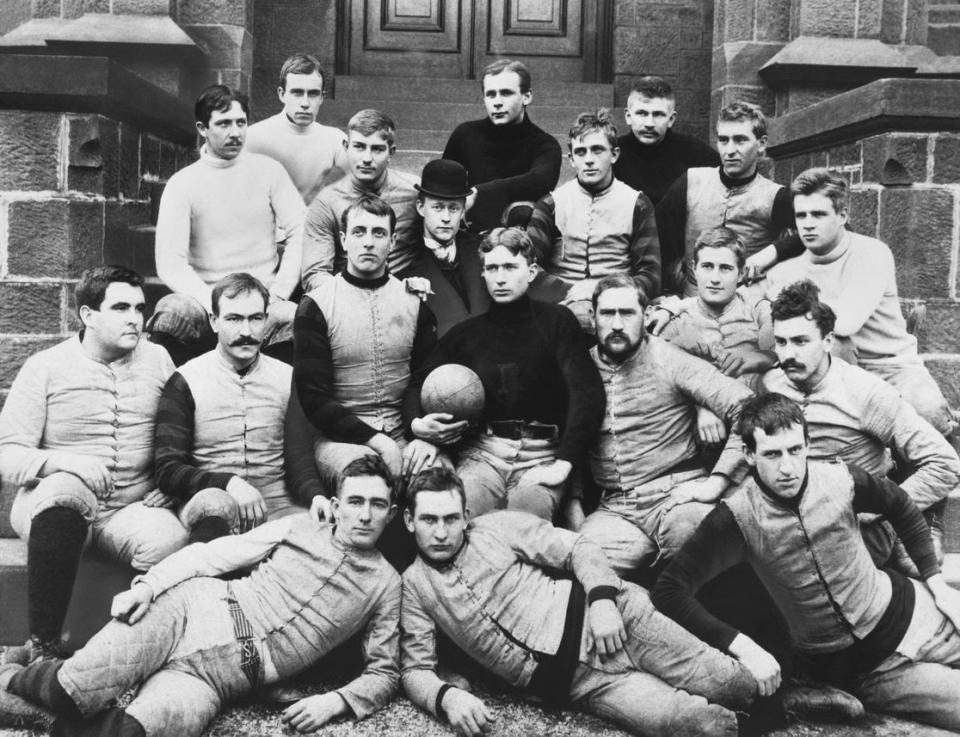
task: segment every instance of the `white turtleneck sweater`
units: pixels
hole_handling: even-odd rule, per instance
[[[287,171],[301,195],[306,205],[310,204],[321,188],[340,177],[346,168],[344,143],[347,136],[337,128],[314,122],[308,127],[297,126],[282,112],[248,127],[246,146],[247,152],[264,154],[281,163]]]
[[[248,272],[262,281],[273,295],[286,300],[298,284],[305,210],[302,199],[283,166],[267,156],[243,152],[235,159],[227,160],[212,156],[204,146],[199,160],[173,175],[166,186],[160,204],[155,247],[157,275],[175,292],[189,295],[209,309],[211,288],[219,279],[233,272]]]

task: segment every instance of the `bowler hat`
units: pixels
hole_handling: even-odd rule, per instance
[[[458,199],[465,198],[469,195],[471,190],[468,183],[468,175],[466,169],[458,162],[445,159],[436,159],[428,162],[422,170],[421,185],[415,185],[416,189],[424,195],[440,199]]]

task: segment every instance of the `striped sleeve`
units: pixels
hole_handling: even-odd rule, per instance
[[[165,494],[186,501],[202,490],[208,488],[225,489],[233,474],[201,470],[192,464],[195,402],[188,383],[179,372],[174,372],[164,387],[159,402],[155,435],[155,470],[158,486]]]
[[[650,301],[660,295],[662,271],[660,242],[658,232],[658,227],[653,204],[645,194],[639,192],[634,209],[633,227],[629,250],[631,263],[630,272],[638,286],[642,288]]]

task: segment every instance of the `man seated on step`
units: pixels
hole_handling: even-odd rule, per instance
[[[799,404],[777,393],[758,396],[743,407],[739,428],[751,474],[741,487],[713,510],[660,576],[651,596],[655,606],[705,642],[736,657],[757,678],[763,694],[776,689],[781,680],[781,665],[750,638],[708,612],[696,598],[699,590],[723,571],[747,561],[756,572],[786,621],[791,639],[815,677],[853,693],[867,707],[955,731],[960,730],[960,634],[960,593],[950,587],[940,572],[926,523],[906,492],[887,479],[877,479],[856,466],[841,462],[810,462],[807,422]],[[875,566],[860,534],[857,513],[882,514],[894,525],[924,582]]]
[[[69,605],[81,554],[87,541],[117,561],[143,572],[187,543],[188,531],[172,510],[177,501],[156,488],[153,460],[154,425],[162,388],[175,369],[165,350],[141,338],[145,305],[142,276],[121,266],[102,266],[83,271],[76,288],[76,307],[82,327],[78,335],[29,357],[15,378],[0,414],[0,476],[19,488],[11,510],[10,524],[27,545],[27,599],[30,639],[26,649],[7,656],[22,661],[63,655],[61,632]],[[195,521],[206,515],[208,498],[201,494],[181,512],[181,518]]]
[[[269,300],[268,290],[250,274],[239,273],[226,276],[214,286],[212,294],[212,324],[219,343],[215,349],[181,366],[165,385],[158,410],[155,449],[157,483],[164,493],[185,503],[201,492],[220,498],[223,509],[192,526],[191,541],[205,541],[229,533],[235,527],[244,532],[266,521],[304,510],[298,503],[308,502],[323,490],[314,471],[306,498],[298,499],[290,492],[301,487],[286,478],[285,468],[313,469],[311,451],[310,462],[285,462],[293,448],[303,448],[303,443],[287,443],[284,429],[291,387],[292,367],[261,352]]]
[[[731,427],[738,420],[740,404],[753,393],[746,386],[722,373],[712,365],[644,331],[643,319],[647,299],[629,276],[619,275],[602,278],[594,291],[597,343],[590,354],[602,378],[606,396],[606,410],[600,432],[588,455],[593,478],[601,493],[599,508],[588,516],[581,529],[584,536],[601,546],[619,575],[632,575],[655,559],[672,556],[730,486],[741,481],[746,471],[736,433],[731,433],[715,464],[707,469],[696,445],[696,407],[706,407]]]
[[[595,113],[584,113],[578,116],[569,133],[569,157],[577,177],[540,199],[533,212],[527,231],[547,272],[559,277],[572,286],[564,302],[577,316],[586,331],[593,331],[592,294],[598,279],[616,273],[630,274],[649,299],[658,297],[660,289],[660,251],[653,205],[647,196],[614,178],[613,166],[619,155],[616,130],[609,112],[602,108]]]
[[[835,337],[853,351],[857,365],[890,383],[917,412],[940,432],[947,436],[957,427],[946,400],[937,384],[919,357],[916,338],[908,333],[898,298],[894,258],[888,246],[879,240],[847,230],[848,208],[848,185],[844,178],[822,167],[803,171],[791,185],[796,225],[805,249],[800,255],[777,265],[767,275],[767,297],[773,301],[786,286],[803,279],[810,279],[820,290],[821,299],[836,313]]]
[[[342,213],[340,238],[347,257],[346,269],[334,276],[322,271],[317,276],[316,287],[306,294],[299,307],[295,323],[294,385],[304,415],[319,435],[315,442],[315,457],[322,485],[332,491],[343,468],[356,458],[373,453],[381,456],[394,476],[405,477],[439,461],[436,445],[421,439],[405,440],[405,416],[412,416],[420,388],[412,386],[411,376],[420,371],[436,344],[436,320],[430,308],[387,271],[388,256],[395,242],[395,214],[388,203],[372,195],[354,200]],[[387,536],[391,544],[395,539],[392,532]],[[398,562],[391,550],[390,562]]]
[[[52,734],[136,737],[199,737],[224,706],[308,668],[354,635],[362,635],[364,664],[360,675],[335,690],[301,699],[282,712],[281,721],[299,732],[313,732],[337,717],[365,718],[386,704],[398,685],[398,627],[401,587],[398,575],[374,547],[396,510],[392,476],[378,457],[363,457],[346,466],[338,482],[331,523],[318,523],[305,513],[270,522],[239,536],[189,546],[134,580],[131,589],[114,597],[111,612],[114,617],[83,649],[65,661],[42,662],[29,666],[0,666],[0,726],[28,726],[54,722]],[[136,696],[123,708],[116,706],[118,697],[138,685]],[[244,576],[225,581],[219,575],[248,570]]]
[[[698,295],[681,300],[660,334],[661,338],[691,354],[710,362],[728,376],[734,377],[752,389],[758,387],[760,376],[777,360],[773,351],[773,337],[769,302],[737,288],[744,271],[745,249],[739,236],[729,228],[719,227],[707,231],[700,235],[694,250],[694,261]],[[697,437],[703,446],[716,446],[727,440],[726,424],[706,407],[697,407]]]
[[[642,192],[656,205],[663,197],[670,185],[687,170],[694,167],[717,167],[721,163],[717,152],[706,143],[692,136],[676,132],[673,127],[677,119],[674,93],[668,82],[657,76],[646,76],[639,79],[630,91],[624,112],[629,131],[618,139],[620,155],[614,165],[615,176],[628,185]]]
[[[473,190],[467,201],[467,215],[471,231],[478,233],[490,230],[500,225],[501,215],[509,204],[521,200],[535,201],[555,188],[559,178],[562,158],[560,147],[555,138],[534,124],[526,111],[532,100],[531,75],[526,65],[518,61],[500,59],[490,64],[482,71],[481,86],[487,115],[484,119],[462,123],[453,131],[444,149],[443,158],[457,161],[467,169]]]
[[[304,232],[301,278],[304,292],[315,289],[325,275],[343,272],[347,262],[346,250],[341,238],[341,218],[347,207],[359,197],[378,197],[385,201],[395,212],[396,226],[393,232],[395,243],[390,251],[388,264],[390,275],[401,277],[411,266],[419,251],[413,234],[417,213],[416,208],[417,194],[415,178],[390,167],[390,161],[396,150],[396,128],[392,118],[377,110],[365,109],[356,113],[349,121],[346,148],[347,167],[345,176],[321,190],[308,208]]]
[[[764,374],[762,381],[764,391],[777,392],[799,403],[809,427],[809,452],[811,459],[827,461],[839,458],[879,477],[892,476],[930,521],[938,556],[942,556],[943,528],[938,503],[960,485],[960,459],[948,441],[917,413],[892,386],[875,375],[830,354],[837,318],[832,308],[819,299],[819,289],[809,280],[786,285],[772,305],[773,329],[778,366]],[[888,523],[874,518],[860,524],[869,550],[878,564],[887,563],[895,539]]]
[[[244,151],[249,113],[248,97],[223,85],[212,85],[204,90],[195,103],[196,128],[204,141],[199,160],[174,174],[163,191],[157,220],[155,256],[158,277],[174,292],[160,300],[147,327],[153,341],[166,346],[178,365],[213,347],[216,341],[209,324],[210,296],[213,285],[228,273],[241,272],[251,273],[269,288],[270,296],[265,342],[269,344],[290,341],[296,304],[289,299],[298,285],[304,211],[303,201],[282,165],[269,157]]]
[[[587,351],[586,340],[573,314],[566,307],[532,300],[527,292],[538,271],[533,246],[526,233],[516,228],[497,228],[483,238],[480,247],[483,277],[492,301],[488,311],[460,323],[445,334],[423,370],[416,375],[415,388],[433,368],[446,364],[460,364],[476,372],[484,386],[485,402],[479,432],[466,433],[465,423],[442,419],[435,413],[415,417],[410,424],[411,435],[446,446],[457,443],[457,471],[466,486],[467,506],[475,517],[503,508],[528,512],[551,521],[566,500],[567,481],[574,464],[580,460],[599,429],[604,407],[603,388]]]
[[[452,327],[470,316],[484,312],[489,304],[489,295],[481,275],[481,262],[478,249],[479,239],[463,227],[467,197],[470,193],[467,171],[459,163],[444,159],[429,161],[423,168],[416,204],[418,216],[415,228],[418,251],[414,264],[404,273],[408,277],[422,277],[430,281],[430,290],[425,301],[437,318],[439,338]]]
[[[317,58],[309,54],[297,53],[285,60],[280,71],[277,94],[284,109],[275,115],[250,126],[247,135],[247,148],[249,152],[267,155],[282,163],[307,206],[311,203],[322,187],[341,177],[347,167],[345,147],[346,136],[340,129],[320,124],[316,119],[324,98],[324,87],[327,77]]]
[[[437,674],[437,635],[442,632],[482,666],[513,687],[556,707],[570,705],[604,718],[633,733],[653,737],[738,735],[739,716],[755,698],[758,684],[743,665],[704,644],[655,610],[643,588],[619,580],[600,549],[586,538],[528,514],[505,510],[477,518],[470,515],[462,481],[447,469],[431,469],[414,478],[408,490],[404,519],[417,544],[418,558],[403,574],[401,629],[401,678],[405,693],[414,704],[452,726],[458,734],[477,737],[490,731],[497,717],[491,708],[475,695],[443,681]]]
[[[665,294],[676,293],[683,297],[697,296],[693,254],[696,241],[702,231],[721,226],[731,229],[741,237],[746,248],[748,270],[754,254],[774,242],[781,257],[785,258],[802,252],[802,246],[795,237],[781,235],[794,227],[792,200],[788,190],[758,173],[758,162],[765,152],[767,141],[767,125],[765,116],[757,106],[743,102],[735,102],[720,110],[716,130],[721,167],[697,167],[689,169],[672,184],[655,209],[662,253]]]

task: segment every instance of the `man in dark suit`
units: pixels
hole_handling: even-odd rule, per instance
[[[477,237],[460,227],[466,210],[466,199],[470,192],[466,169],[459,163],[444,158],[428,162],[422,171],[421,184],[415,185],[418,192],[416,207],[420,221],[415,225],[419,254],[411,268],[402,272],[405,277],[419,276],[429,279],[432,293],[427,296],[427,303],[437,318],[439,335],[443,335],[452,326],[473,315],[485,312],[489,304],[489,296],[482,279]]]

